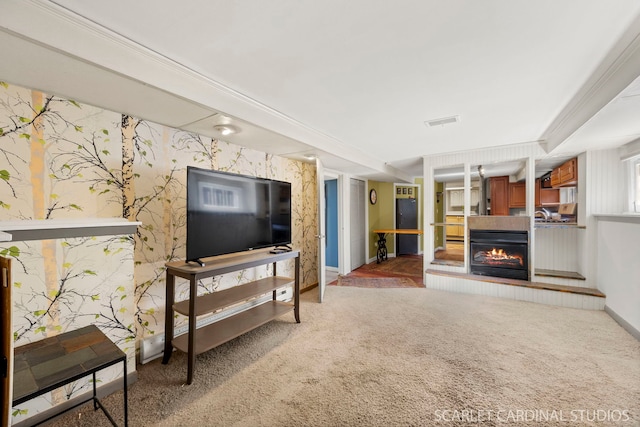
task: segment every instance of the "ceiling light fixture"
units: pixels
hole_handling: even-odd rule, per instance
[[[238,128],[232,125],[226,124],[219,124],[221,125],[216,125],[215,124],[214,129],[221,133],[224,136],[234,134],[239,132]]]

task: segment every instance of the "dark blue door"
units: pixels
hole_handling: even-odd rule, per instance
[[[325,216],[326,224],[325,230],[326,236],[326,251],[325,255],[326,259],[326,266],[338,268],[338,208],[337,204],[338,200],[338,194],[337,179],[333,179],[331,180],[325,180],[325,206],[326,212]]]
[[[417,204],[416,199],[396,199],[396,229],[418,229],[418,223]],[[409,254],[418,254],[418,236],[414,235],[396,234],[396,255]]]

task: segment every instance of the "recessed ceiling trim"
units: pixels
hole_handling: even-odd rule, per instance
[[[546,141],[546,149],[549,153],[565,142],[572,135],[614,99],[618,97],[638,76],[637,70],[640,66],[640,37],[638,33],[640,29],[640,16],[637,16],[616,43],[602,60],[596,69],[573,97],[557,115],[542,135],[541,139]]]

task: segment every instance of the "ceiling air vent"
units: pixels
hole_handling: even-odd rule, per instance
[[[459,116],[455,116],[445,117],[431,120],[425,121],[425,125],[429,127],[443,126],[449,124],[458,123],[460,120]]]

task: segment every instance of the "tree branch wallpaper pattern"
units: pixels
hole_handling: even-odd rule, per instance
[[[303,288],[317,283],[316,166],[268,154],[36,91],[0,82],[0,220],[114,217],[142,222],[134,235],[109,236],[1,243],[0,254],[14,258],[14,342],[16,346],[94,323],[128,354],[130,371],[135,370],[135,355],[141,339],[164,331],[164,265],[167,261],[184,259],[186,235],[186,169],[188,165],[292,182],[292,245],[301,250],[301,275]],[[88,390],[89,382],[81,381],[51,393],[48,398],[34,400],[14,409],[14,421],[19,421]],[[271,274],[270,267],[259,267],[204,280],[199,283],[199,293],[206,293],[236,285]],[[180,280],[176,283],[176,300],[188,298],[188,282]],[[101,382],[108,383],[123,374],[116,368],[101,374]],[[278,264],[279,274],[293,275],[293,261]]]

